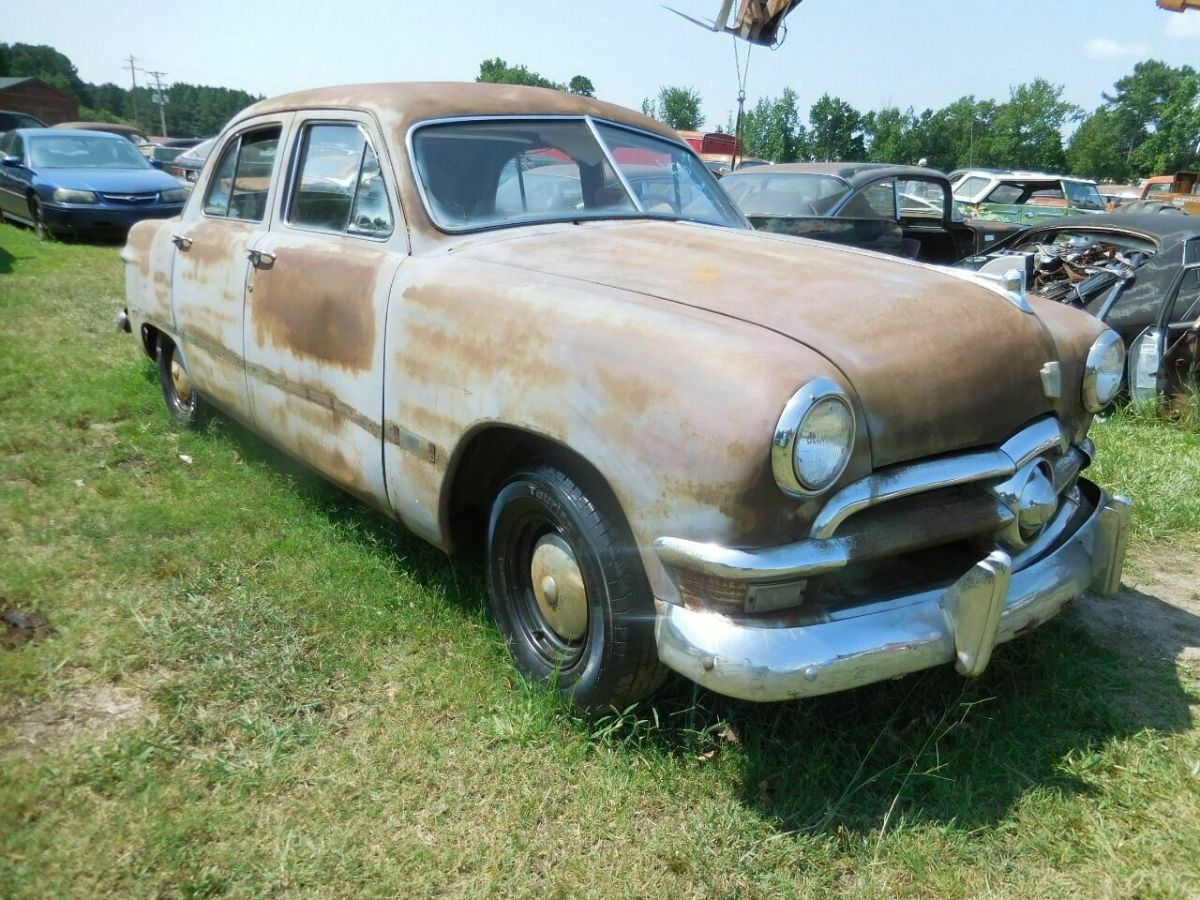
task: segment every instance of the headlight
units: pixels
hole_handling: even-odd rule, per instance
[[[186,190],[182,188],[160,191],[160,202],[165,203],[181,203],[186,201],[188,194]]]
[[[1115,398],[1121,386],[1124,371],[1125,349],[1121,338],[1113,331],[1107,330],[1096,339],[1087,355],[1082,385],[1082,402],[1088,412],[1099,412]]]
[[[772,467],[778,486],[791,497],[808,497],[818,494],[830,487],[844,471],[850,457],[855,435],[855,424],[853,410],[842,389],[830,379],[820,378],[808,383],[791,398],[779,420],[772,445]]]
[[[92,204],[97,202],[97,198],[95,193],[91,191],[62,188],[58,188],[53,191],[52,198],[56,202],[73,203]]]

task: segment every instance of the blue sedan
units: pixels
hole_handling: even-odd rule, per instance
[[[30,225],[41,234],[71,233],[122,236],[134,222],[147,218],[166,218],[180,214],[187,196],[175,178],[152,166],[130,142],[120,136],[93,131],[62,129],[15,129],[0,137],[0,215]]]

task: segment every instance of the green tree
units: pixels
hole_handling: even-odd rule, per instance
[[[786,87],[778,99],[760,98],[754,107],[744,113],[742,129],[744,155],[768,159],[775,162],[791,162],[806,157],[806,129],[800,119],[797,94]],[[735,123],[730,122],[730,132],[734,127]]]
[[[595,89],[593,83],[588,77],[581,75],[577,75],[572,77],[568,85],[568,89],[570,93],[583,96],[591,97],[595,97]]]
[[[564,90],[564,86],[531,71],[524,65],[510,65],[501,58],[497,57],[481,62],[476,82],[482,82],[543,87]]]
[[[642,101],[642,112],[660,120],[675,130],[700,130],[704,121],[701,111],[702,101],[701,96],[694,88],[671,86],[663,86],[656,99],[647,98]]]
[[[863,126],[867,139],[867,157],[870,161],[912,165],[924,156],[916,129],[917,119],[911,107],[903,112],[897,107],[886,107],[867,113],[863,118]]]
[[[972,94],[960,98],[943,108],[935,111],[927,109],[917,116],[913,127],[918,156],[926,158],[930,166],[947,171],[966,166],[987,166],[1000,164],[992,142],[992,131],[999,107],[991,100],[977,100]]]
[[[1190,66],[1172,67],[1158,60],[1146,60],[1135,65],[1133,72],[1115,83],[1113,93],[1104,95],[1105,107],[1114,119],[1113,129],[1119,150],[1128,160],[1132,174],[1141,176],[1170,172],[1188,165],[1194,160],[1200,133],[1196,104],[1200,75]]]
[[[809,152],[813,159],[824,161],[857,161],[865,159],[866,155],[862,116],[848,103],[838,98],[825,94],[814,103],[809,114],[810,127]]]
[[[35,77],[64,91],[71,94],[85,104],[90,104],[89,86],[80,78],[74,65],[68,57],[48,45],[36,45],[15,43],[4,48],[5,65],[8,70],[5,74],[17,77]]]
[[[1132,177],[1132,166],[1129,156],[1122,148],[1122,127],[1117,115],[1107,107],[1101,106],[1083,120],[1070,139],[1067,151],[1068,170],[1074,174],[1106,181],[1123,182]]]
[[[1033,82],[1010,88],[1010,100],[999,107],[993,126],[991,138],[994,153],[1007,165],[1016,168],[1028,168],[1049,171],[1063,171],[1067,162],[1062,137],[1062,129],[1067,122],[1078,119],[1081,113],[1077,107],[1062,100],[1063,86],[1053,85],[1044,79],[1036,78]]]

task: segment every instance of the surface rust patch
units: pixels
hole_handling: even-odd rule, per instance
[[[365,371],[372,367],[376,337],[375,283],[378,271],[378,259],[334,253],[291,250],[281,247],[271,270],[257,274],[249,308],[258,345],[265,348],[268,343],[297,355],[355,371]]]

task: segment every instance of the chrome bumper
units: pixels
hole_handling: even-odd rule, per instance
[[[1024,566],[999,549],[974,566],[949,588],[927,591],[841,612],[820,623],[797,627],[766,627],[720,614],[657,601],[656,639],[660,658],[667,666],[718,693],[753,701],[775,701],[832,693],[954,661],[961,674],[975,677],[985,669],[993,647],[1055,616],[1065,604],[1089,589],[1104,595],[1114,594],[1119,586],[1129,532],[1131,502],[1123,497],[1111,498],[1096,488],[1098,499],[1088,518],[1050,552]]]

